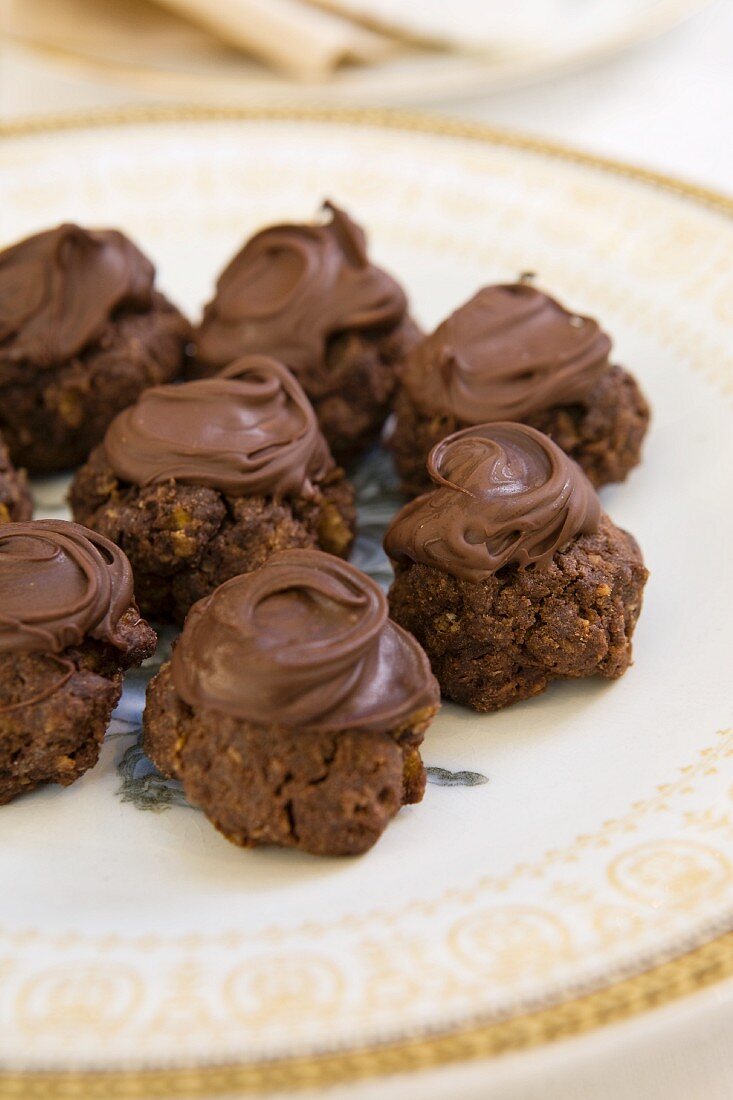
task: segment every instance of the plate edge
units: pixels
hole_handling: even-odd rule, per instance
[[[79,1100],[156,1097],[202,1097],[227,1093],[251,1094],[286,1088],[310,1088],[457,1063],[527,1049],[592,1031],[688,996],[733,975],[733,932],[727,932],[679,956],[620,981],[536,1011],[506,1019],[381,1045],[375,1044],[332,1053],[274,1061],[115,1071],[0,1071],[0,1100],[50,1100],[55,1097]],[[142,124],[219,121],[269,121],[347,124],[470,140],[575,164],[641,183],[733,219],[733,196],[660,172],[617,159],[593,154],[570,145],[511,130],[419,112],[374,108],[233,107],[185,104],[149,105],[32,116],[0,122],[0,140],[70,131]]]
[[[205,103],[151,103],[109,108],[34,114],[0,121],[0,140],[88,129],[100,129],[132,125],[220,121],[304,122],[342,124],[455,138],[517,150],[586,167],[631,180],[674,195],[733,218],[733,195],[672,174],[662,172],[618,158],[593,153],[571,144],[526,132],[419,110],[380,108],[301,107],[296,104],[277,106],[230,106]]]
[[[733,975],[733,932],[729,932],[701,946],[645,972],[586,995],[511,1019],[389,1044],[365,1046],[346,1051],[276,1061],[124,1071],[42,1071],[0,1072],[0,1100],[141,1100],[145,1097],[202,1098],[226,1094],[253,1094],[276,1090],[318,1088],[376,1077],[428,1069],[527,1050],[562,1039],[576,1037],[697,993]]]

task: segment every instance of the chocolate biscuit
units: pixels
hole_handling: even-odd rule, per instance
[[[132,573],[124,556],[113,544],[78,525],[64,521],[41,520],[0,526],[0,793],[0,804],[47,782],[68,786],[95,763],[112,712],[120,697],[124,671],[153,654],[157,636],[140,617],[132,597]]]
[[[524,424],[499,423],[468,428],[446,439],[431,452],[429,470],[435,489],[402,508],[387,531],[384,545],[396,568],[389,596],[391,615],[423,645],[444,696],[480,711],[492,711],[542,692],[552,680],[594,676],[610,679],[620,678],[631,662],[631,640],[640,611],[647,574],[637,542],[602,512],[597,496],[583,472],[548,438]]]
[[[291,373],[275,359],[252,355],[234,363],[220,377],[148,390],[134,406],[119,415],[74,481],[70,497],[75,518],[119,544],[128,556],[134,569],[136,597],[143,612],[156,620],[182,622],[191,604],[231,577],[258,568],[273,552],[292,547],[317,547],[346,557],[353,540],[355,517],[353,489],[331,457],[307,398]]]
[[[149,684],[144,723],[146,751],[164,773],[181,780],[186,794],[230,841],[243,846],[275,844],[325,855],[358,854],[370,848],[402,805],[421,800],[426,779],[418,747],[438,705],[438,691],[422,651],[411,637],[387,619],[386,599],[377,585],[354,567],[320,551],[290,550],[274,555],[257,571],[231,580],[192,608],[170,661]]]
[[[145,387],[173,379],[182,370],[185,346],[190,338],[190,327],[176,308],[154,289],[154,269],[145,256],[121,233],[111,230],[88,231],[74,225],[65,225],[30,237],[0,252],[0,426],[13,462],[33,473],[48,473],[80,464],[99,441],[114,416],[137,398]]]
[[[444,437],[471,425],[494,421],[519,421],[546,433],[579,464],[595,487],[623,479],[640,460],[641,447],[651,413],[637,381],[626,370],[610,361],[611,341],[594,320],[567,311],[561,304],[526,282],[483,288],[418,345],[406,360],[395,405],[396,421],[390,442],[405,493],[412,496],[431,488],[425,465],[430,449]]]
[[[190,371],[196,376],[212,375],[243,354],[260,352],[281,360],[294,372],[317,412],[320,427],[338,463],[350,462],[378,437],[391,406],[397,370],[421,334],[408,315],[405,293],[392,277],[369,261],[364,231],[334,204],[326,203],[332,219],[326,224],[280,225],[266,228],[249,240],[220,275],[215,297],[209,302],[195,336],[196,352]]]

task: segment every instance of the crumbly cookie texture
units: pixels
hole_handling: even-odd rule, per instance
[[[549,565],[523,568],[510,564],[481,582],[463,580],[422,563],[398,564],[389,597],[392,618],[413,634],[425,649],[444,696],[482,712],[493,711],[544,691],[552,681],[598,675],[605,679],[617,679],[631,664],[631,640],[641,607],[647,573],[635,539],[603,515],[596,533],[582,535],[555,553]]]
[[[110,319],[100,337],[79,354],[52,367],[40,367],[25,359],[6,360],[0,350],[0,426],[13,461],[32,473],[41,474],[78,466],[101,439],[115,414],[135,401],[144,388],[173,380],[182,370],[185,347],[192,333],[186,319],[158,292],[153,294],[151,308],[145,312],[122,308]]]
[[[316,489],[314,497],[277,500],[265,496],[231,497],[211,488],[170,482],[140,487],[119,482],[106,459],[104,448],[99,446],[77,474],[70,498],[75,519],[109,538],[125,551],[133,567],[136,597],[142,613],[156,620],[182,623],[191,605],[231,577],[254,570],[278,549],[317,547],[339,556],[347,556],[354,538],[355,513],[353,488],[339,468],[332,469]]]
[[[24,471],[16,470],[11,462],[1,435],[0,437],[0,523],[26,520],[31,518],[32,512],[32,499]]]
[[[145,750],[163,772],[182,781],[186,795],[231,842],[244,846],[274,844],[322,855],[359,854],[371,847],[403,804],[421,800],[426,778],[419,751],[423,736],[439,705],[439,690],[426,656],[413,637],[389,619],[386,596],[375,581],[348,563],[318,550],[291,549],[274,554],[257,571],[232,578],[192,608],[169,659],[149,685],[144,720]]]
[[[308,376],[299,378],[315,409],[321,429],[336,460],[343,464],[351,462],[378,438],[392,405],[397,383],[397,372],[408,353],[421,337],[420,330],[410,318],[405,318],[395,329],[381,333],[345,333],[331,339],[328,343],[324,362]]]
[[[96,763],[112,711],[119,701],[125,669],[139,664],[155,651],[156,635],[140,618],[135,608],[130,608],[121,618],[118,628],[128,647],[124,649],[91,638],[58,654],[0,652],[0,805],[17,796],[47,782],[68,786]],[[28,705],[17,705],[36,699]]]
[[[351,730],[331,732],[265,728],[215,710],[192,711],[177,694],[168,665],[164,666],[149,686],[145,718],[145,750],[162,772],[182,780],[187,798],[202,809],[221,833],[234,843],[248,847],[269,844],[302,849],[315,854],[345,855],[362,853],[372,846],[402,805],[422,800],[426,776],[419,753],[422,732],[434,712],[414,716],[411,726],[391,733]]]
[[[528,416],[521,421],[545,433],[579,464],[595,487],[624,480],[640,460],[642,444],[650,419],[649,406],[635,378],[620,366],[609,366],[600,377],[585,403],[551,408]],[[469,425],[449,413],[425,416],[417,408],[403,388],[398,393],[395,404],[396,420],[390,443],[405,495],[416,496],[432,487],[426,469],[426,459],[433,446],[449,435]]]

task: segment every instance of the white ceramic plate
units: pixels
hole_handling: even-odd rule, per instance
[[[441,0],[426,5],[420,0],[348,0],[348,8],[362,10],[409,33],[437,39],[453,38],[461,52],[407,51],[386,62],[374,66],[344,68],[325,81],[295,83],[215,41],[205,32],[145,0],[17,0],[9,5],[1,30],[14,40],[125,83],[134,83],[150,91],[252,105],[319,104],[370,106],[436,103],[535,81],[596,62],[661,33],[706,6],[708,0],[523,0],[515,10],[503,0],[490,0],[497,10],[493,49],[487,40],[487,2],[478,0],[483,12],[476,35],[461,31],[473,18]],[[344,0],[319,0],[337,8]]]
[[[673,6],[661,4],[656,0],[614,0],[613,5],[604,0],[515,0],[510,5],[498,0],[453,0],[449,5],[442,0],[311,0],[325,8],[418,41],[448,45],[463,52],[496,58],[508,54],[518,57],[559,57],[594,49],[601,43],[614,41],[651,20],[658,21],[664,6],[671,17]],[[678,3],[674,14],[679,16],[683,9]]]
[[[271,219],[310,217],[324,195],[340,201],[369,228],[374,255],[406,282],[419,320],[430,326],[483,282],[507,279],[526,269],[581,312],[596,314],[615,338],[618,358],[638,375],[655,408],[644,463],[625,484],[602,492],[607,511],[637,535],[652,571],[630,671],[617,683],[560,684],[531,701],[487,718],[447,705],[428,734],[423,757],[434,770],[423,805],[403,810],[374,849],[363,858],[326,860],[275,850],[244,851],[229,844],[170,786],[150,776],[134,745],[141,677],[135,676],[97,767],[71,788],[42,790],[0,809],[0,1065],[7,1071],[122,1071],[120,1093],[152,1066],[160,1093],[329,1079],[335,1075],[402,1067],[511,1047],[589,1026],[698,987],[711,976],[733,971],[733,916],[733,753],[730,632],[733,465],[731,323],[733,319],[733,202],[574,153],[455,124],[355,115],[266,118],[191,110],[124,125],[8,135],[0,143],[0,243],[64,219],[124,228],[156,259],[163,289],[195,316],[221,266],[249,233]],[[358,559],[379,573],[374,536],[390,508],[379,461],[360,475],[368,531]],[[58,484],[37,485],[41,511],[58,505]],[[22,1096],[41,1094],[47,1078],[27,1078]],[[10,1095],[16,1079],[0,1076],[0,1096]],[[175,1070],[229,1064],[206,1075]]]

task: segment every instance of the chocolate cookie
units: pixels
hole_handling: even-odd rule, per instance
[[[233,363],[220,377],[146,390],[136,404],[121,413],[110,426],[102,443],[75,477],[70,496],[74,517],[123,547],[133,566],[137,599],[144,613],[156,619],[182,622],[190,606],[229,578],[258,568],[274,551],[294,547],[317,547],[346,557],[353,540],[355,517],[353,488],[332,459],[311,406],[295,378],[281,363],[263,356],[250,356]]]
[[[244,353],[264,353],[283,361],[296,375],[315,408],[321,428],[337,461],[344,463],[360,454],[379,434],[388,413],[396,383],[396,369],[421,334],[408,315],[406,295],[393,278],[369,261],[364,232],[342,210],[327,202],[332,219],[326,224],[272,226],[252,237],[228,265],[218,280],[216,295],[207,306],[195,337],[196,355],[192,370],[195,375],[212,375]]]
[[[543,691],[552,680],[594,676],[612,679],[622,676],[631,661],[631,639],[640,610],[647,574],[637,542],[603,513],[595,491],[581,470],[547,437],[527,425],[498,423],[468,428],[447,438],[431,451],[428,467],[435,489],[402,508],[387,531],[384,544],[397,572],[389,596],[391,615],[423,644],[444,696],[480,711],[492,711]]]
[[[386,599],[376,583],[353,567],[319,551],[293,550],[275,554],[256,572],[234,578],[192,608],[170,661],[149,684],[144,722],[146,752],[163,772],[182,781],[186,795],[231,842],[246,846],[273,844],[329,855],[356,854],[370,849],[402,804],[421,801],[426,777],[419,752],[423,734],[439,705],[438,689],[422,651],[413,638],[388,620]]]
[[[0,435],[0,524],[10,521],[23,521],[31,518],[32,512],[32,498],[26,482],[25,472],[16,470],[10,461],[8,452]]]
[[[112,230],[88,231],[74,225],[64,225],[30,237],[0,252],[0,426],[13,461],[33,473],[46,473],[78,465],[101,438],[115,414],[134,401],[145,387],[175,378],[182,368],[184,349],[191,331],[183,316],[154,288],[154,267],[123,234]]]
[[[494,421],[520,421],[548,434],[568,454],[575,459],[595,486],[623,480],[640,459],[641,445],[650,419],[649,407],[634,377],[609,361],[611,341],[594,320],[574,314],[527,282],[514,284],[486,287],[450,316],[412,351],[405,365],[395,406],[396,424],[390,443],[405,493],[413,496],[431,487],[424,462],[433,446],[448,435],[466,426]]]
[[[40,520],[23,523],[9,523],[0,527],[0,804],[45,782],[67,786],[95,764],[111,714],[120,697],[124,670],[140,663],[155,651],[156,634],[141,620],[133,600],[131,567],[115,545],[78,525],[63,521]]]

